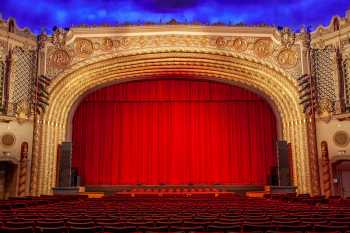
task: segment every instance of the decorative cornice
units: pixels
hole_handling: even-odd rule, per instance
[[[87,62],[100,60],[103,56],[104,58],[119,56],[126,53],[144,53],[149,51],[162,49],[165,51],[181,51],[192,48],[209,51],[212,50],[220,50],[224,53],[234,53],[238,56],[250,57],[250,59],[261,60],[274,65],[294,77],[301,76],[301,41],[291,30],[286,29],[280,33],[271,28],[265,29],[259,32],[255,31],[251,31],[247,33],[227,31],[227,27],[219,27],[206,26],[205,30],[198,31],[197,26],[179,25],[162,25],[160,26],[147,26],[149,30],[129,30],[122,33],[114,31],[106,31],[102,28],[96,28],[96,31],[88,32],[76,31],[74,28],[67,32],[66,37],[65,43],[58,47],[57,44],[51,43],[47,44],[47,75],[54,79],[60,73],[79,63],[87,64]],[[56,33],[52,40],[57,42]]]

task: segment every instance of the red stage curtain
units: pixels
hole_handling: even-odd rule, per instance
[[[88,95],[78,107],[73,120],[73,167],[76,167],[84,185],[151,184],[266,184],[268,179],[271,166],[275,166],[276,160],[275,144],[276,138],[276,124],[274,115],[268,103],[256,94],[238,87],[216,82],[184,79],[162,79],[137,81],[119,84],[107,87]]]

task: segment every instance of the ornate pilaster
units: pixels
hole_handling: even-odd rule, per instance
[[[335,76],[336,86],[335,84],[336,91],[336,95],[335,110],[336,114],[340,114],[344,112],[345,112],[345,108],[344,89],[344,84],[343,67],[342,63],[343,63],[342,55],[338,46],[336,49],[334,60],[335,60],[334,67],[335,72]]]
[[[311,116],[307,116],[307,130],[308,140],[310,171],[311,185],[311,189],[312,195],[321,195],[320,178],[319,164],[318,157],[317,145],[316,130],[315,116],[313,113]]]
[[[32,110],[33,111],[34,119],[33,139],[32,148],[31,171],[31,176],[30,191],[31,195],[38,195],[38,179],[40,179],[39,174],[40,174],[39,169],[41,160],[40,156],[40,147],[42,132],[42,123],[43,125],[42,116],[36,111],[37,107],[37,99],[38,97],[35,90],[34,92]],[[35,79],[34,86],[33,84],[33,89],[37,88],[38,76],[44,73],[45,67],[44,63],[45,59],[44,52],[45,46],[48,38],[46,34],[47,33],[43,33],[38,36],[37,60],[37,73]]]
[[[36,116],[38,117],[35,117],[33,135],[32,157],[31,162],[31,176],[30,181],[31,179],[30,188],[30,194],[34,196],[39,194],[38,193],[38,179],[40,179],[39,175],[40,159],[39,154],[40,156],[40,141],[42,133],[42,125],[43,123],[40,116]]]
[[[318,156],[317,148],[316,127],[315,116],[316,112],[313,106],[311,113],[305,115],[307,120],[307,136],[309,160],[311,188],[311,195],[320,195],[321,191],[320,182],[320,176]],[[303,59],[302,58],[303,73],[308,75],[312,75],[311,66],[311,37],[309,32],[304,28],[302,28],[300,36],[303,43],[302,53]],[[311,86],[315,86],[314,80]],[[310,103],[313,105],[315,103]],[[316,98],[313,100],[316,101]]]
[[[20,167],[19,179],[18,188],[18,196],[26,196],[27,194],[27,176],[28,158],[28,144],[27,142],[23,142],[21,146],[21,150]]]
[[[4,91],[5,77],[6,69],[5,71],[6,65],[5,67],[6,61],[6,57],[4,52],[0,44],[0,112],[3,112],[4,104]]]
[[[323,188],[323,192],[326,197],[332,196],[331,195],[331,180],[330,163],[328,150],[328,146],[326,141],[322,141],[321,144],[322,162],[322,174]]]
[[[8,55],[6,59],[6,63],[5,67],[6,67],[5,73],[4,84],[4,111],[7,115],[9,111],[9,100],[10,92],[10,82],[14,77],[14,69],[16,61],[16,57],[13,53],[13,51],[14,50],[10,49]]]

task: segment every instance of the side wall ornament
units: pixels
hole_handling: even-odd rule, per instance
[[[289,28],[288,27],[284,27],[280,32],[280,39],[283,47],[287,48],[291,48],[295,43],[296,37],[295,33]]]
[[[336,146],[341,147],[345,147],[349,144],[350,140],[349,135],[346,131],[341,131],[343,130],[339,131],[338,131],[334,134],[333,139],[333,140],[336,145]]]
[[[322,159],[321,157],[322,169],[322,175],[323,187],[324,195],[327,197],[331,196],[331,180],[330,163],[328,150],[328,146],[326,141],[322,141],[321,144],[321,153]]]
[[[319,100],[319,108],[318,115],[319,119],[327,123],[331,120],[332,110],[333,109],[332,105],[332,101],[327,98],[323,98]]]
[[[21,152],[19,177],[18,190],[18,196],[26,196],[27,178],[27,174],[28,156],[28,144],[27,142],[23,142],[21,145]]]
[[[66,39],[67,35],[66,37],[67,32],[63,29],[61,28],[57,28],[54,32],[52,38],[52,44],[57,48],[63,48],[65,46],[66,42]]]
[[[265,58],[271,55],[272,53],[272,41],[269,39],[259,39],[255,42],[254,47],[254,52],[257,57],[261,58]]]

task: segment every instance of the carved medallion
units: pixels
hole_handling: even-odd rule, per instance
[[[226,39],[225,41],[224,37],[221,36],[217,37],[217,38],[215,42],[217,47],[220,48],[224,48],[226,45]]]
[[[345,131],[338,131],[334,134],[333,139],[334,143],[338,146],[341,147],[345,147],[349,144],[350,140],[349,142],[349,136],[347,132]]]
[[[70,63],[70,59],[71,60],[69,55],[68,52],[62,49],[58,49],[54,51],[50,58],[50,62],[55,68],[62,69],[66,68]]]
[[[272,52],[272,43],[270,39],[260,39],[256,41],[254,45],[254,52],[256,56],[260,58],[264,58],[270,56]]]
[[[125,48],[128,48],[130,45],[130,40],[127,38],[122,38],[120,41],[120,45]]]
[[[278,54],[277,58],[278,64],[285,68],[292,68],[296,66],[298,61],[298,56],[296,52],[291,49],[287,49],[289,48],[285,49],[284,49]]]
[[[238,52],[242,52],[246,50],[248,46],[247,41],[242,38],[238,38],[234,40],[232,46],[234,50]]]
[[[4,133],[6,134],[2,135],[1,140],[2,145],[7,146],[11,146],[15,144],[16,138],[14,134],[10,133]]]
[[[93,52],[93,44],[90,40],[86,39],[77,39],[75,42],[75,51],[78,56],[82,57],[86,57],[92,54]]]
[[[104,38],[102,42],[102,50],[107,51],[109,51],[113,49],[113,40],[109,38]]]
[[[140,46],[141,47],[143,47],[141,48],[145,47],[146,43],[146,39],[142,36],[140,38],[139,36],[138,43]]]

